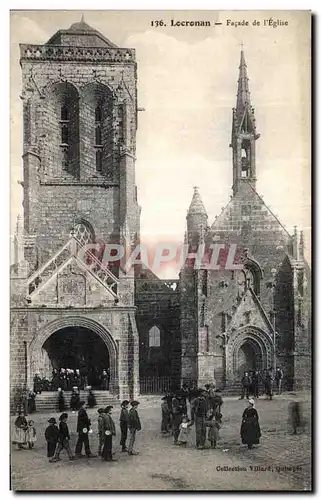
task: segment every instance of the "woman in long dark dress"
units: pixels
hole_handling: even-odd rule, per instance
[[[63,391],[59,386],[58,391],[58,406],[59,412],[64,412],[66,408],[65,400]]]
[[[250,450],[254,444],[259,444],[260,436],[261,438],[261,433],[259,423],[259,419],[257,410],[255,408],[255,403],[253,399],[248,399],[249,406],[244,410],[242,418],[241,431],[241,438],[243,444],[247,444]]]
[[[70,402],[70,408],[72,412],[76,412],[79,408],[80,404],[80,398],[77,387],[73,387]]]
[[[36,402],[35,404],[36,395],[34,392],[30,391],[29,393],[28,402],[28,414],[30,414],[36,412]]]
[[[92,391],[92,390],[91,386],[88,386],[87,389],[88,390],[87,401],[88,407],[91,408],[95,407],[97,404],[95,396]]]

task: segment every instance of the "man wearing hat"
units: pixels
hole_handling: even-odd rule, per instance
[[[128,432],[128,427],[129,415],[128,411],[129,401],[125,400],[121,403],[120,423],[121,437],[121,439],[120,444],[122,448],[122,452],[125,452],[129,450],[126,447],[126,443]]]
[[[98,411],[98,436],[99,440],[98,447],[98,455],[100,458],[104,442],[104,436],[105,438],[104,429],[104,408],[99,408]]]
[[[133,450],[133,448],[135,440],[136,432],[141,430],[141,425],[140,420],[137,409],[139,404],[141,404],[137,401],[135,400],[130,403],[131,404],[131,408],[129,412],[129,417],[128,426],[130,433],[130,440],[128,450],[128,454],[131,455],[137,455],[138,453]]]
[[[208,406],[207,401],[205,397],[205,391],[202,389],[198,389],[198,397],[193,400],[193,404],[191,410],[192,422],[195,422],[196,438],[196,445],[197,449],[204,449],[206,440],[206,418],[208,410]]]
[[[56,448],[59,438],[59,430],[56,424],[57,424],[55,417],[51,417],[48,421],[49,424],[45,431],[45,438],[47,442],[47,457],[49,458],[49,462],[52,462],[55,452]]]
[[[161,428],[161,432],[164,434],[168,434],[169,432],[170,418],[171,415],[170,410],[168,404],[168,399],[165,395],[162,399],[161,407],[162,417]]]
[[[90,429],[91,422],[86,411],[86,405],[85,401],[80,401],[80,408],[78,413],[77,426],[78,439],[76,445],[75,451],[75,455],[77,458],[81,458],[82,447],[84,443],[85,448],[85,452],[88,458],[92,458],[96,456],[91,453],[89,444],[88,433]]]
[[[113,406],[110,405],[105,408],[103,415],[104,440],[104,446],[102,452],[102,460],[107,461],[114,461],[112,454],[112,437],[116,435],[116,430],[114,422],[111,415],[112,410]]]

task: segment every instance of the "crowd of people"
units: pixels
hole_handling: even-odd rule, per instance
[[[64,391],[69,391],[76,386],[81,389],[83,389],[89,385],[95,385],[97,389],[104,390],[109,390],[110,378],[110,372],[109,368],[103,369],[100,374],[96,369],[93,368],[89,371],[67,368],[60,368],[60,370],[54,369],[53,368],[51,380],[50,380],[45,377],[40,377],[39,373],[35,374],[33,381],[34,386],[32,391],[36,394],[40,394],[45,391],[56,391],[59,387]]]
[[[193,427],[195,428],[196,448],[201,450],[208,447],[215,449],[223,422],[222,406],[223,402],[221,391],[216,389],[214,384],[206,384],[204,388],[188,387],[185,383],[180,389],[172,393],[167,393],[161,400],[161,435],[165,437],[172,436],[174,445],[185,447],[190,443],[190,436]],[[87,402],[81,400],[78,387],[74,386],[70,401],[70,409],[73,413],[78,412],[76,432],[78,436],[74,454],[72,453],[69,442],[70,438],[64,393],[62,389],[58,387],[58,408],[61,413],[58,426],[55,417],[50,418],[45,433],[45,437],[47,444],[47,455],[51,463],[60,460],[60,453],[65,450],[71,460],[81,458],[83,445],[87,457],[91,458],[95,457],[90,448],[89,435],[93,433],[91,421],[88,416],[86,409],[96,407],[96,400],[91,387],[87,387]],[[256,390],[256,380],[254,376],[245,372],[242,382],[242,395],[240,399],[247,398],[247,406],[243,412],[241,421],[240,434],[241,442],[251,448],[260,442],[261,432],[258,413],[255,407],[255,398],[259,398],[259,394]],[[141,430],[141,424],[138,412],[139,402],[126,400],[121,403],[119,419],[120,439],[121,451],[133,455],[137,454],[134,447],[137,432]],[[109,405],[105,408],[99,408],[97,414],[98,449],[97,454],[102,460],[109,461],[115,460],[113,452],[113,439],[116,435],[116,427],[113,417],[113,406]],[[26,416],[30,413],[24,408],[19,411],[15,424],[15,437],[14,441],[20,449],[26,446],[32,450],[37,439],[37,434],[33,420],[27,421]],[[289,406],[289,415],[294,435],[302,424],[301,410],[299,402],[291,402]],[[272,382],[276,381],[278,394],[282,386],[279,382],[283,377],[282,370],[278,368],[281,372],[278,377],[273,377]],[[271,397],[273,389],[265,390],[266,397]],[[250,398],[251,393],[255,396]]]
[[[68,412],[63,412],[59,418],[59,427],[57,424],[56,417],[52,417],[48,419],[48,425],[45,431],[45,438],[47,445],[47,455],[50,463],[55,462],[60,460],[60,453],[65,450],[70,460],[78,459],[83,456],[82,452],[83,446],[87,458],[94,458],[98,455],[103,461],[114,461],[113,444],[113,439],[116,435],[116,427],[112,414],[113,406],[109,405],[105,408],[99,408],[97,413],[98,443],[98,452],[96,456],[91,450],[89,440],[89,435],[93,433],[91,419],[89,418],[86,410],[87,406],[85,401],[80,401],[79,405],[76,431],[78,436],[74,454],[70,447],[70,434],[68,424]],[[126,400],[121,403],[120,423],[121,441],[122,452],[126,452],[130,455],[136,455],[139,453],[134,450],[134,446],[136,438],[136,433],[141,430],[141,424],[138,409],[139,402],[135,400],[131,401]],[[20,450],[26,446],[32,449],[36,440],[36,431],[33,420],[28,421],[21,410],[15,421],[15,429],[14,444],[15,442]],[[128,432],[130,436],[127,448]]]
[[[195,424],[196,440],[196,447],[199,449],[204,449],[206,441],[208,427],[208,438],[213,448],[217,447],[216,446],[219,430],[221,428],[222,420],[221,408],[223,404],[223,401],[220,390],[215,390],[211,384],[206,384],[205,389],[193,388],[189,388],[184,384],[180,390],[170,394],[165,395],[162,399],[161,410],[162,415],[161,424],[161,432],[166,436],[172,434],[174,444],[179,445],[186,446],[189,440],[188,437],[191,431],[191,427]],[[188,412],[187,402],[190,403],[190,411]]]
[[[74,386],[71,393],[69,405],[70,410],[74,413],[79,410],[81,404],[80,397],[80,391],[78,387]],[[64,392],[59,386],[58,391],[57,405],[60,412],[64,412],[67,408],[67,404]],[[91,385],[84,388],[87,392],[87,404],[90,409],[96,406],[96,398],[93,391]]]
[[[255,398],[259,398],[260,394],[260,387],[264,386],[264,393],[266,397],[272,400],[273,394],[273,387],[275,384],[276,388],[277,394],[280,395],[282,386],[283,374],[283,370],[277,365],[275,374],[271,366],[268,370],[265,368],[262,372],[256,371],[245,371],[241,381],[242,385],[242,391],[240,399],[249,398],[250,394]]]

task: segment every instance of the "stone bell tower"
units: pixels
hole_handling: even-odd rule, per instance
[[[39,352],[46,351],[46,364],[54,367],[53,353],[46,350],[46,340],[55,333],[54,323],[60,318],[56,328],[90,328],[104,340],[109,353],[112,392],[121,396],[133,396],[139,392],[138,371],[138,336],[135,318],[134,295],[134,273],[130,270],[126,273],[118,266],[105,261],[106,244],[115,243],[129,247],[139,238],[139,208],[135,180],[135,159],[137,118],[136,65],[134,49],[119,48],[83,20],[56,32],[45,45],[21,45],[23,121],[23,175],[24,263],[14,280],[12,309],[14,346],[16,350],[21,351],[25,372],[12,364],[12,379],[14,385],[31,384],[34,373],[45,371]],[[23,305],[23,329],[19,316]]]

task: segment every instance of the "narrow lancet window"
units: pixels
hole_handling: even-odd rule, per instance
[[[96,159],[96,171],[101,172],[102,170],[102,131],[101,127],[102,123],[102,110],[100,106],[95,107],[95,137]]]

